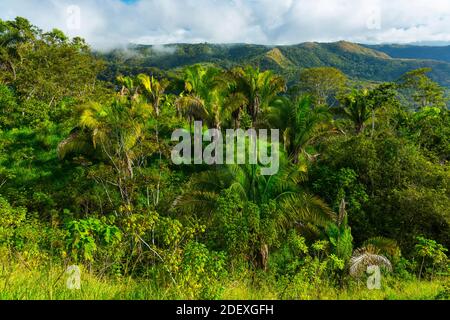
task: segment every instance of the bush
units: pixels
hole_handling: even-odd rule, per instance
[[[25,208],[15,208],[10,205],[7,200],[0,196],[0,247],[2,247],[10,254],[14,254],[19,255],[23,259],[34,265],[38,264],[50,257],[58,257],[58,254],[62,252],[63,246],[63,236],[64,232],[60,229],[54,228],[47,224],[40,221],[37,216],[28,214]]]
[[[437,271],[443,271],[447,272],[449,268],[449,261],[447,256],[445,252],[449,251],[440,244],[433,240],[419,236],[416,238],[418,242],[415,247],[416,255],[420,261],[419,266],[419,280],[424,273],[433,277]]]
[[[75,220],[68,222],[66,226],[67,230],[66,247],[69,253],[75,262],[93,262],[95,256],[97,261],[104,261],[103,259],[110,257],[114,257],[117,253],[117,246],[120,242],[122,238],[122,233],[116,226],[110,225],[100,219],[94,218],[86,218],[88,219]]]
[[[188,297],[194,299],[219,299],[223,289],[221,282],[227,274],[225,267],[225,263],[226,261],[224,253],[211,251],[208,250],[205,245],[204,245],[194,241],[188,243],[184,249],[180,271],[177,276],[179,286]]]

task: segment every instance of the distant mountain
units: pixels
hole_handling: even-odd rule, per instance
[[[271,69],[278,73],[283,75],[290,81],[297,79],[301,69],[322,66],[329,66],[339,68],[350,77],[356,80],[375,81],[394,81],[407,71],[423,67],[429,67],[433,69],[431,77],[442,85],[450,88],[450,63],[445,61],[414,59],[399,59],[391,57],[388,53],[372,47],[342,41],[334,43],[320,43],[312,42],[286,46],[271,46],[244,44],[174,44],[163,46],[155,46],[135,45],[126,50],[115,50],[103,56],[109,61],[109,77],[121,73],[126,74],[140,72],[150,69],[175,70],[184,66],[197,63],[210,63],[221,67],[228,68],[238,65],[250,64],[265,69]]]
[[[394,58],[421,59],[427,59],[445,61],[450,63],[450,45],[446,46],[428,46],[406,45],[370,45],[366,46],[366,47],[379,51],[383,52]]]

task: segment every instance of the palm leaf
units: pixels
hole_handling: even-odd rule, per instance
[[[84,133],[77,129],[76,129],[65,139],[58,144],[57,151],[58,156],[60,160],[64,159],[70,154],[86,154],[92,150],[92,145],[87,137],[82,134]]]
[[[379,266],[383,266],[387,268],[387,270],[392,271],[392,266],[390,261],[384,256],[379,254],[379,250],[371,245],[367,246],[356,250],[350,260],[350,275],[356,277],[360,276],[366,271],[368,266],[374,265]]]
[[[303,192],[301,193],[289,193],[282,195],[281,204],[281,208],[285,216],[294,223],[302,222],[306,223],[307,222],[322,226],[326,226],[333,221],[333,213],[329,207],[319,198]]]
[[[372,246],[377,249],[380,253],[389,255],[393,257],[399,255],[400,253],[400,249],[396,241],[395,240],[383,237],[373,237],[375,238],[371,238],[364,242],[363,246],[365,247]]]

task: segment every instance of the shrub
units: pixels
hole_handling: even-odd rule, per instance
[[[226,261],[224,253],[220,252],[209,251],[206,246],[195,241],[190,241],[184,249],[181,265],[181,268],[177,278],[180,279],[178,283],[185,293],[189,298],[210,299],[218,299],[223,290],[220,280],[224,279],[227,273],[225,267],[225,261]]]
[[[117,245],[122,239],[122,232],[115,226],[109,225],[105,222],[96,218],[86,218],[88,219],[75,220],[68,222],[66,228],[67,228],[66,247],[72,258],[76,261],[93,262],[96,254],[106,254],[107,256],[112,255]]]
[[[449,251],[440,244],[433,240],[418,236],[416,239],[418,242],[415,247],[416,251],[416,256],[421,260],[419,270],[419,279],[421,278],[423,273],[429,274],[432,278],[436,271],[443,270],[448,271],[448,258],[445,252]]]

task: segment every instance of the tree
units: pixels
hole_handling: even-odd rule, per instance
[[[6,70],[4,78],[0,80],[12,85],[22,100],[38,99],[44,101],[50,106],[56,104],[69,97],[81,100],[97,92],[97,75],[103,68],[103,62],[95,58],[88,47],[81,38],[77,38],[70,40],[62,31],[55,29],[51,32],[45,33],[33,26],[25,18],[17,18],[13,21],[0,21],[0,70]]]
[[[159,158],[159,176],[156,191],[155,202],[155,206],[159,205],[160,195],[160,190],[162,170],[161,166],[162,162],[162,154],[160,142],[159,123],[160,119],[161,107],[164,102],[167,98],[165,91],[170,83],[165,79],[159,81],[152,76],[152,78],[144,74],[140,74],[138,77],[139,82],[142,88],[143,93],[148,103],[152,106],[153,114],[155,122],[155,132]]]
[[[338,190],[344,184],[348,177],[343,180],[340,179],[327,187],[328,179],[343,168],[353,171],[356,179],[350,179],[352,187],[345,190],[346,199],[353,205],[349,209],[353,216],[349,217],[354,237],[360,242],[369,237],[374,237],[381,234],[395,240],[402,245],[402,250],[407,254],[411,254],[414,246],[414,239],[419,233],[429,238],[431,237],[448,247],[448,241],[450,205],[447,186],[450,181],[446,166],[432,162],[423,155],[419,148],[410,141],[388,130],[376,133],[373,137],[365,135],[336,135],[324,142],[321,149],[322,156],[314,167],[326,168],[319,179],[310,180],[315,184]],[[319,192],[328,202],[334,204],[335,198],[335,193],[331,192],[332,196]]]
[[[299,86],[300,92],[308,94],[312,97],[315,105],[319,106],[328,104],[332,105],[335,103],[337,95],[344,90],[348,80],[344,73],[343,73],[338,69],[331,67],[319,67],[315,68],[310,68],[306,69],[301,72]]]
[[[366,123],[370,118],[372,114],[372,110],[373,106],[369,98],[369,94],[368,90],[353,90],[353,92],[344,96],[341,100],[341,107],[335,110],[338,114],[349,120],[353,123],[356,133],[359,134],[363,132],[366,126]]]
[[[377,266],[384,266],[387,270],[392,271],[392,266],[390,261],[384,256],[380,254],[378,249],[371,245],[366,246],[356,250],[355,251],[350,261],[350,275],[355,277],[359,276],[365,272],[367,267],[374,265]]]
[[[255,69],[249,66],[244,69],[239,67],[232,69],[231,72],[231,77],[235,83],[238,92],[240,92],[245,97],[244,101],[246,102],[245,108],[252,121],[252,126],[256,127],[259,116],[262,110],[266,109],[278,94],[286,91],[286,84],[283,78],[276,76],[270,71],[261,72],[259,69]]]
[[[191,128],[194,119],[202,119],[211,128],[220,129],[223,122],[230,118],[232,110],[228,108],[233,105],[225,103],[224,89],[222,86],[223,82],[221,78],[222,73],[219,69],[211,67],[206,67],[199,65],[195,65],[186,68],[184,72],[185,90],[183,94],[179,97],[176,104],[188,116]]]
[[[397,86],[393,83],[384,83],[370,89],[368,93],[368,100],[370,101],[372,118],[372,133],[371,131],[372,137],[375,131],[375,117],[378,110],[384,109],[384,111],[390,111],[398,109],[400,104],[397,98],[398,93],[397,90]],[[389,114],[389,112],[385,112],[385,114]]]
[[[406,89],[410,93],[415,104],[415,107],[419,109],[426,107],[435,107],[444,108],[446,105],[445,92],[443,88],[437,83],[430,79],[427,75],[433,69],[427,68],[421,68],[408,72],[399,79],[399,83],[401,88]]]
[[[392,271],[392,262],[386,257],[397,258],[400,256],[400,250],[395,240],[382,237],[373,237],[364,242],[363,246],[354,251],[353,255],[350,260],[350,276],[357,277],[366,272],[366,269],[371,266],[385,267],[388,271]]]
[[[431,275],[434,276],[434,272],[436,265],[443,265],[446,267],[448,263],[448,259],[446,254],[445,254],[448,250],[434,240],[428,239],[421,236],[416,237],[417,243],[415,247],[416,254],[421,260],[419,272],[419,280],[421,279],[426,260],[431,263],[432,267]]]
[[[302,189],[299,184],[306,176],[297,168],[284,161],[278,174],[274,176],[262,176],[257,165],[228,165],[216,170],[200,173],[192,178],[185,191],[174,203],[175,207],[181,210],[193,210],[190,212],[202,213],[207,216],[209,212],[213,213],[217,207],[217,201],[222,191],[228,189],[239,197],[246,206],[255,206],[262,212],[264,208],[272,203],[276,205],[274,209],[270,210],[271,214],[264,223],[266,227],[271,225],[278,230],[280,234],[297,224],[308,223],[325,226],[331,220],[332,214],[328,207],[321,200]],[[267,239],[264,232],[268,231],[263,229],[254,235],[258,240],[258,248],[252,248],[257,249],[260,265],[263,269],[267,269],[268,256],[271,243]]]
[[[36,39],[39,31],[36,27],[32,26],[29,21],[18,16],[14,21],[4,21],[0,19],[0,69],[7,72],[1,75],[0,80],[9,83],[15,81],[17,78],[17,71],[18,65],[22,63],[24,54]]]
[[[295,101],[284,97],[280,97],[273,102],[265,115],[268,120],[269,125],[273,128],[279,128],[282,134],[285,150],[294,163],[298,163],[301,161],[300,157],[303,156],[309,160],[313,160],[318,156],[309,153],[312,147],[322,138],[335,132],[331,124],[331,114],[327,106],[312,107],[310,97],[302,97]]]
[[[450,126],[447,125],[450,123],[450,110],[434,107],[425,107],[412,115],[408,124],[408,132],[412,141],[414,141],[422,148],[431,153],[431,155],[437,156],[442,163],[450,160]]]
[[[85,154],[93,156],[109,164],[111,169],[113,181],[108,178],[98,177],[104,186],[109,185],[116,187],[119,191],[127,213],[131,215],[134,184],[128,183],[135,178],[134,167],[142,165],[147,156],[155,151],[155,146],[151,144],[147,136],[147,126],[152,110],[147,103],[143,102],[140,98],[136,100],[128,100],[123,97],[106,104],[91,102],[80,107],[78,122],[78,127],[73,130],[70,136],[61,142],[58,147],[59,158],[63,159],[72,154]]]

